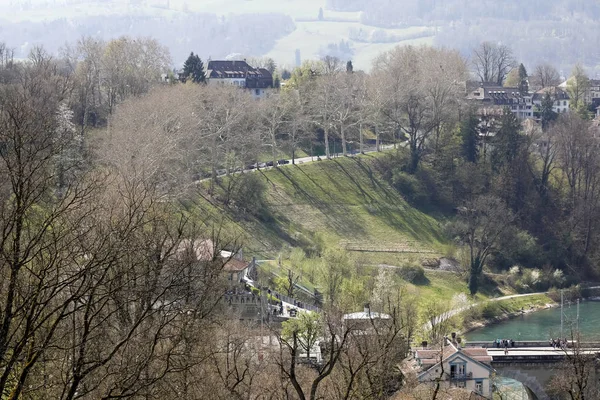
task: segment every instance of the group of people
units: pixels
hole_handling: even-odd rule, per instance
[[[558,339],[551,338],[549,342],[553,349],[564,349],[566,348],[568,343],[566,338],[556,338]]]
[[[510,339],[501,339],[497,338],[495,342],[496,348],[504,348],[504,355],[508,354],[508,348],[511,347],[515,347],[515,343],[514,340]]]

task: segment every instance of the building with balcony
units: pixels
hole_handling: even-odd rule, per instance
[[[485,348],[468,348],[462,349],[455,343],[445,340],[444,348],[434,349],[420,349],[415,351],[415,357],[419,371],[417,378],[420,383],[435,385],[438,380],[442,381],[443,387],[448,390],[453,387],[465,389],[484,398],[492,399],[492,385],[491,380],[493,369],[491,365],[492,359]]]

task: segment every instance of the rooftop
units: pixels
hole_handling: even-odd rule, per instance
[[[458,348],[451,342],[442,349],[420,349],[415,351],[415,358],[418,359],[423,370],[427,370],[432,366],[438,364],[440,360],[444,361],[456,354],[459,353],[463,354],[472,359],[480,363],[487,364],[491,364],[492,358],[489,354],[487,348]]]

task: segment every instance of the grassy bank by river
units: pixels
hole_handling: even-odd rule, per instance
[[[457,318],[461,318],[462,328],[462,334],[491,324],[498,323],[525,314],[557,306],[557,303],[545,294],[536,294],[529,296],[512,298],[498,301],[490,300],[476,305],[460,314]]]

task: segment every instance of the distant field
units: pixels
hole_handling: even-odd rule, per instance
[[[119,1],[101,1],[31,0],[27,3],[19,3],[11,8],[0,2],[0,15],[10,22],[27,21],[38,22],[62,19],[72,20],[74,24],[85,24],[85,17],[102,16],[152,16],[158,18],[172,19],[183,16],[190,12],[210,13],[226,17],[231,15],[276,13],[288,15],[296,20],[296,30],[279,40],[276,45],[264,54],[244,54],[248,56],[260,56],[264,55],[274,58],[279,65],[290,67],[295,66],[295,50],[300,49],[302,60],[317,59],[323,54],[320,50],[331,43],[338,43],[342,40],[349,42],[355,52],[352,58],[356,69],[370,70],[373,59],[380,54],[400,44],[432,44],[433,37],[411,39],[416,33],[423,32],[428,27],[411,27],[403,29],[383,29],[360,24],[360,12],[340,12],[325,9],[325,0],[287,0],[283,1],[263,0],[141,0],[135,3]],[[398,38],[394,43],[369,43],[351,40],[350,30],[361,30],[368,35],[376,30]],[[324,21],[317,20],[320,8],[324,9]],[[153,36],[160,40],[162,33],[156,32]],[[65,38],[66,41],[76,41],[79,37]],[[25,38],[23,44],[29,39]]]
[[[432,44],[433,37],[404,40],[391,43],[367,43],[350,40],[350,30],[355,29],[370,32],[376,29],[384,31],[389,34],[401,37],[408,36],[422,32],[427,27],[411,27],[404,29],[381,29],[353,22],[310,21],[312,22],[296,22],[296,30],[278,41],[273,49],[266,54],[284,65],[294,66],[295,60],[295,50],[300,49],[302,60],[319,58],[320,50],[330,43],[338,43],[342,40],[349,42],[355,51],[353,58],[354,66],[359,69],[369,70],[374,59],[380,54],[391,49],[400,44],[411,44],[415,45],[422,44]]]

